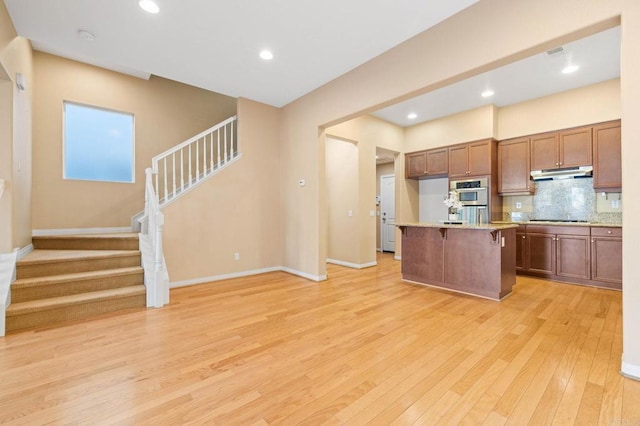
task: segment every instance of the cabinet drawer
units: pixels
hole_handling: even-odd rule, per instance
[[[577,235],[590,236],[590,228],[587,226],[560,226],[530,225],[528,224],[526,228],[526,233],[542,233],[546,234],[569,235]]]
[[[594,236],[620,237],[622,237],[622,228],[618,227],[591,227],[591,235]]]

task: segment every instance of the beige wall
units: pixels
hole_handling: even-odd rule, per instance
[[[637,53],[638,40],[640,40],[640,2],[633,0],[624,0],[622,16],[622,61],[621,76],[622,146],[622,175],[624,191],[623,222],[623,366],[622,371],[640,378],[640,318],[640,269],[634,266],[640,257],[640,246],[636,243],[640,237],[640,190],[637,185],[640,180],[640,168],[636,164],[640,154],[640,145],[637,140],[640,133],[640,82],[640,57]]]
[[[31,107],[34,90],[32,55],[30,43],[25,39],[17,36],[4,3],[0,3],[0,65],[2,69],[0,80],[0,126],[0,177],[6,181],[5,193],[0,200],[0,253],[9,251],[14,248],[25,248],[31,241],[31,190],[32,186],[31,163]],[[26,84],[26,91],[18,91],[14,84],[16,73],[22,73]]]
[[[559,129],[567,128],[610,120],[619,119],[621,115],[620,92],[620,79],[614,79],[608,81],[548,96],[498,109],[498,126],[497,139],[505,139]]]
[[[365,219],[359,207],[360,195],[359,186],[360,182],[359,175],[359,149],[357,143],[328,137],[326,143],[327,202],[328,210],[327,239],[327,258],[334,261],[344,262],[356,265],[361,264],[360,253],[362,220]]]
[[[471,110],[405,128],[404,152],[409,152],[483,139],[495,137],[494,123],[496,114],[496,109],[492,104]]]
[[[279,109],[243,99],[238,99],[238,130],[241,158],[183,197],[165,208],[164,248],[171,283],[178,283],[191,280],[200,281],[204,278],[281,266],[283,239],[282,194],[280,184],[281,162]],[[240,260],[234,260],[235,252],[240,253]]]
[[[131,217],[143,208],[144,170],[150,166],[152,157],[227,118],[236,113],[236,101],[232,98],[153,76],[148,81],[39,52],[34,52],[36,93],[34,109],[33,144],[34,156],[33,229],[85,228],[96,227],[129,227]],[[135,117],[135,184],[64,180],[62,168],[63,143],[62,118],[64,100],[133,113]]]
[[[378,218],[375,214],[376,209],[375,198],[377,191],[376,167],[375,156],[377,147],[397,152],[401,152],[403,141],[403,129],[399,127],[369,115],[365,115],[328,128],[324,131],[328,135],[357,142],[358,156],[358,189],[359,199],[356,220],[359,229],[358,236],[358,260],[357,264],[369,264],[376,261],[376,239]],[[406,193],[406,184],[403,178],[396,178],[396,212],[398,212],[402,194]],[[339,241],[334,240],[333,244],[352,244],[343,235]],[[332,218],[328,217],[327,225],[331,223]],[[373,211],[375,216],[370,216]]]

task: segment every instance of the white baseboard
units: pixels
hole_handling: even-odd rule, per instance
[[[401,260],[401,256],[394,256],[394,260],[399,260],[400,261]]]
[[[328,278],[326,274],[322,275],[314,275],[299,271],[290,268],[284,267],[280,267],[280,269],[279,270],[311,280],[317,282],[324,281]]]
[[[352,268],[357,269],[361,269],[369,267],[377,266],[377,262],[372,262],[361,264],[359,264],[332,259],[327,259],[325,260],[329,263]]]
[[[34,248],[33,244],[30,244],[18,250],[17,256],[17,260],[19,261],[34,250]]]
[[[258,269],[227,274],[224,274],[181,281],[170,282],[169,287],[172,288],[176,288],[207,283],[217,281],[243,277],[278,271],[285,272],[305,278],[316,282],[326,280],[326,275],[318,276],[305,273],[288,268],[277,266],[278,267],[273,267]]]
[[[54,229],[36,229],[32,230],[32,236],[41,236],[62,235],[85,234],[115,233],[129,232],[133,232],[133,229],[130,227],[106,227],[102,228],[76,228]]]
[[[376,248],[376,251],[379,252],[383,252],[382,248]]]
[[[622,364],[621,370],[621,374],[626,377],[637,380],[640,380],[640,366],[638,365],[634,365],[623,361]]]

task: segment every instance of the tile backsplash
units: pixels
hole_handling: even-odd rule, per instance
[[[577,220],[601,223],[622,223],[622,206],[621,193],[596,193],[593,188],[593,178],[583,178],[534,182],[536,186],[534,196],[513,196],[503,197],[504,220],[523,221],[534,219],[564,219]]]

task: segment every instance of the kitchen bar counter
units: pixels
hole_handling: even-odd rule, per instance
[[[501,221],[494,221],[490,223],[493,225],[504,225],[509,224],[518,226],[519,225],[534,225],[557,226],[571,226],[594,227],[602,227],[621,228],[623,224],[617,223],[586,222],[573,222],[551,221],[521,221],[517,222]]]
[[[517,225],[513,224],[462,225],[458,224],[423,223],[396,224],[402,230],[402,276],[404,280],[495,300],[500,300],[511,292],[515,281],[515,234]]]
[[[518,223],[508,222],[494,222],[487,224],[474,225],[465,223],[461,224],[457,223],[449,223],[445,222],[441,223],[423,222],[417,222],[415,223],[396,223],[396,226],[401,227],[414,227],[437,228],[450,228],[461,229],[484,230],[492,231],[497,230],[509,229],[518,227]]]

